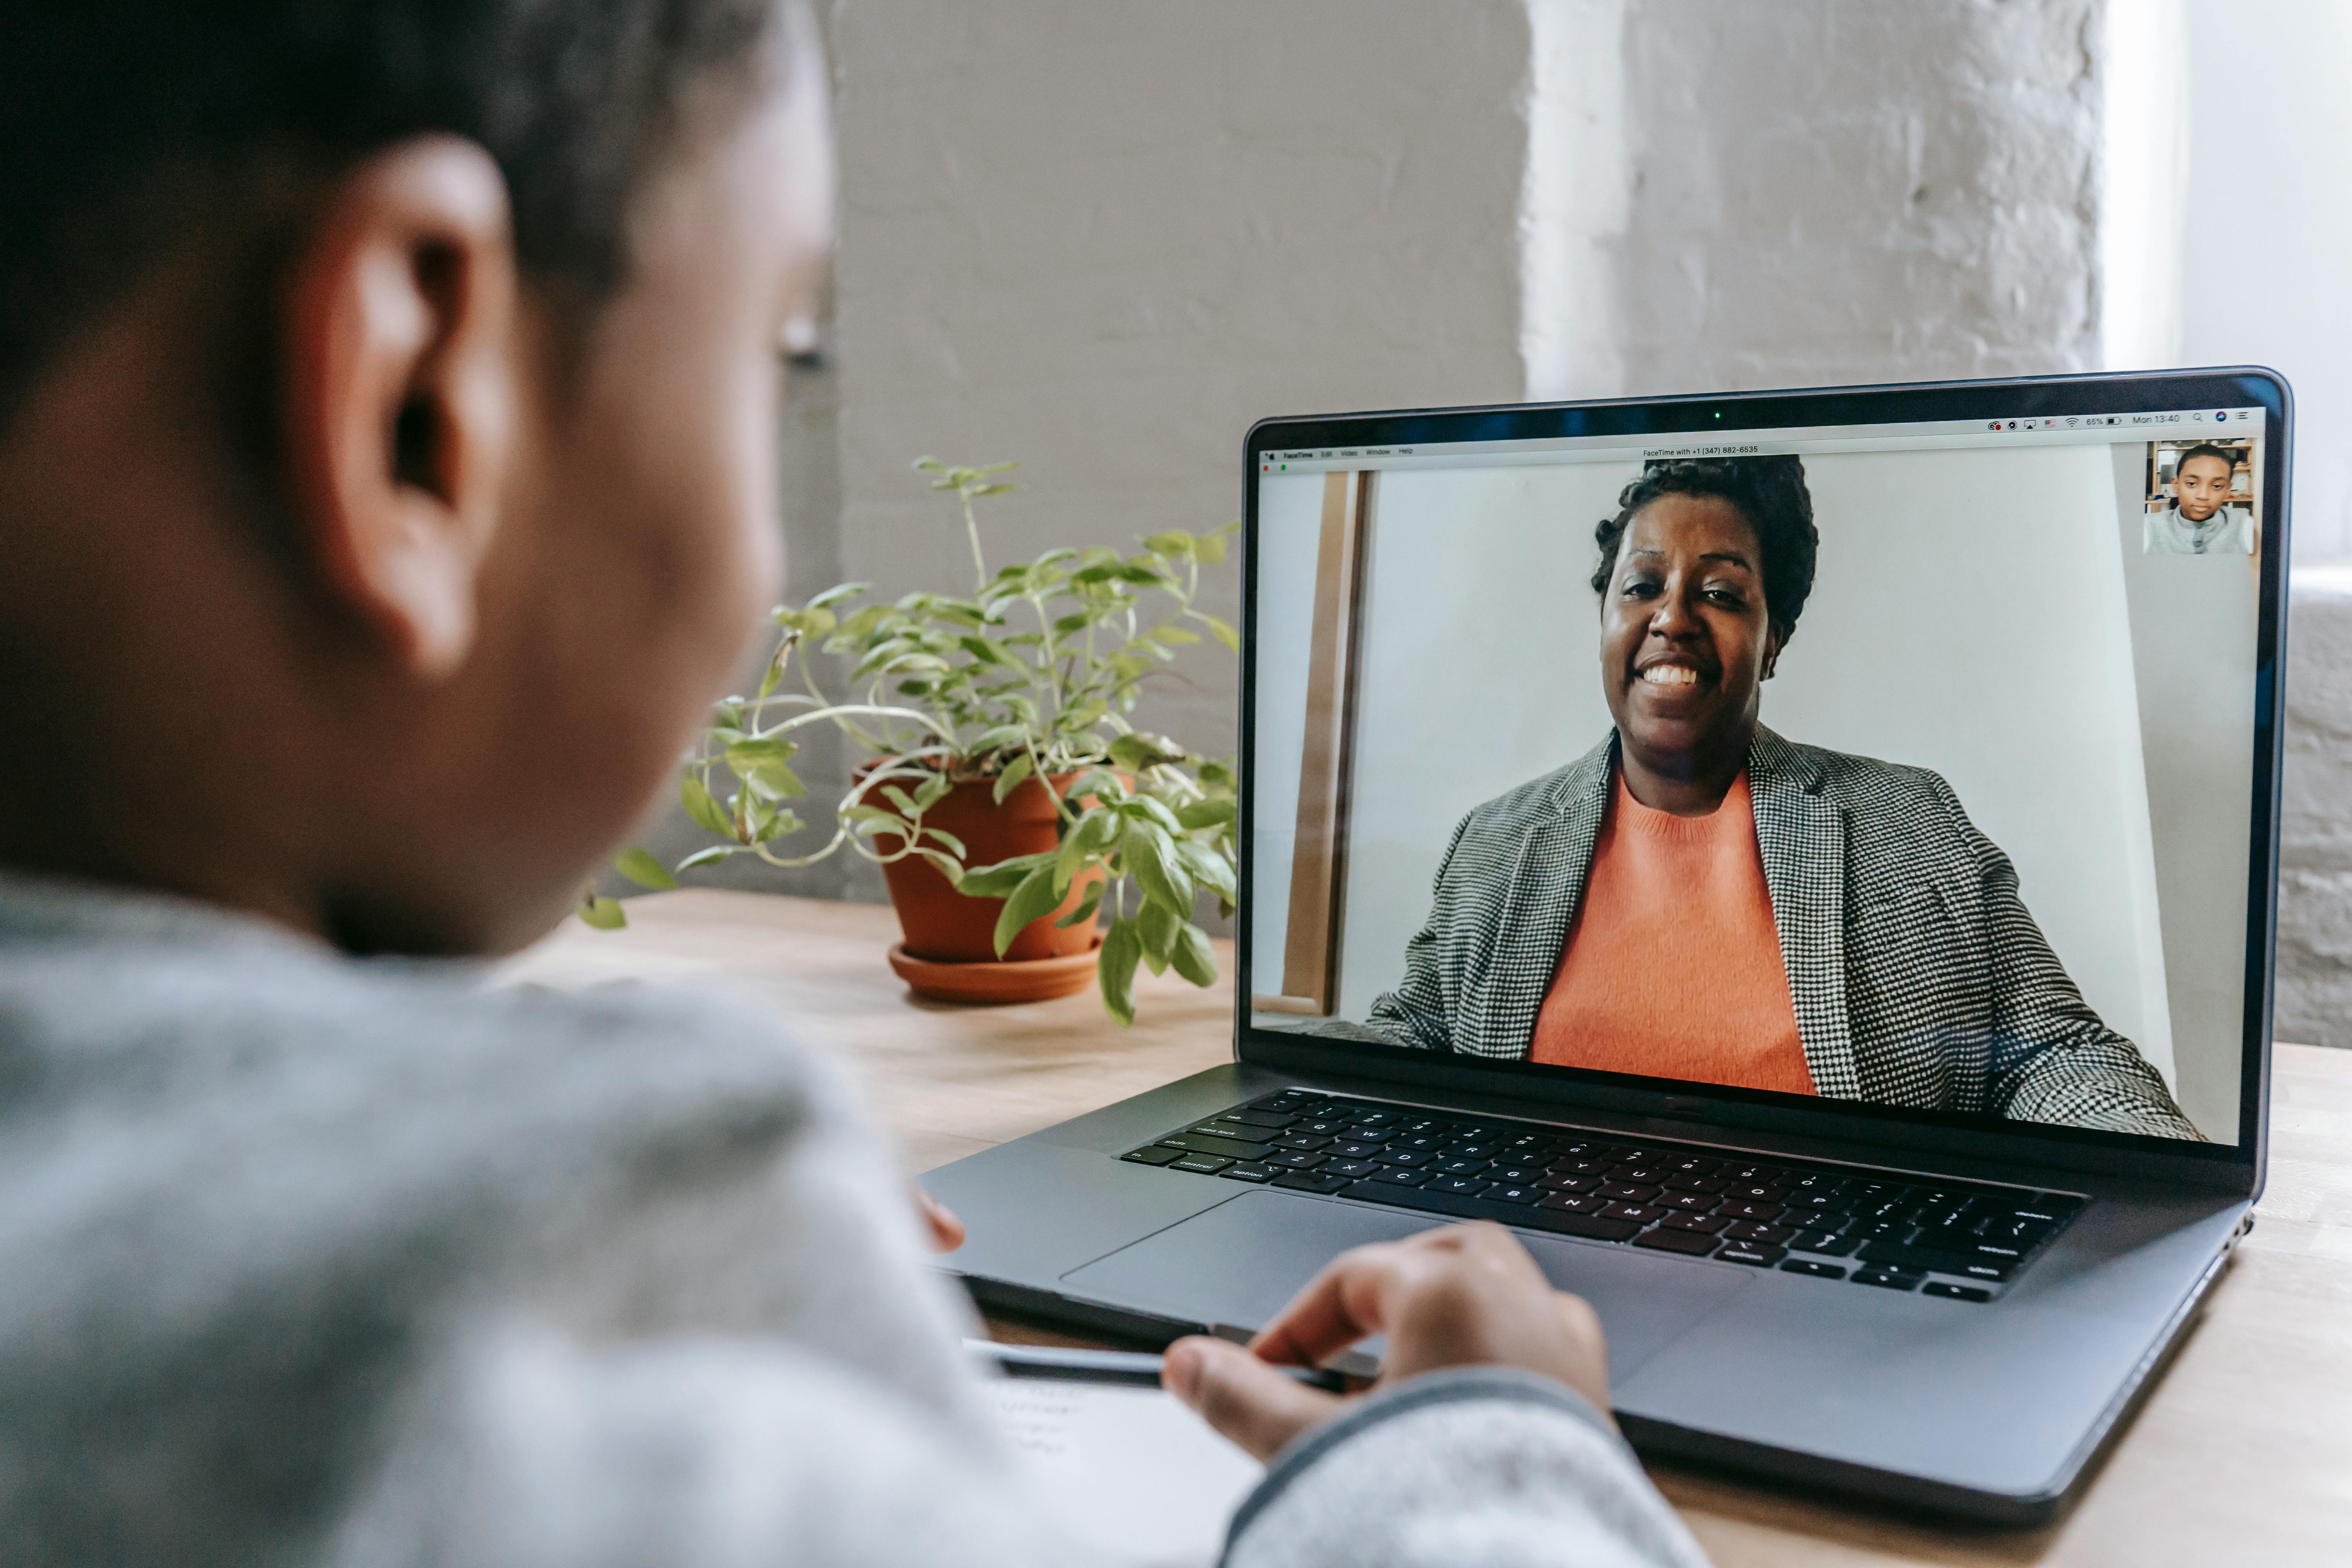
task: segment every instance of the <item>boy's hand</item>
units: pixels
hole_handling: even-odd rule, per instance
[[[933,1251],[940,1253],[950,1252],[961,1247],[966,1238],[966,1228],[958,1216],[919,1184],[911,1186],[914,1203]]]
[[[1162,1382],[1221,1433],[1261,1459],[1267,1459],[1304,1430],[1346,1409],[1354,1400],[1307,1388],[1273,1369],[1277,1364],[1311,1365],[1373,1333],[1387,1334],[1387,1352],[1377,1388],[1420,1373],[1454,1366],[1498,1364],[1535,1371],[1585,1394],[1605,1415],[1609,1409],[1606,1349],[1599,1319],[1580,1298],[1553,1289],[1526,1250],[1499,1226],[1481,1222],[1424,1232],[1402,1241],[1359,1247],[1334,1259],[1245,1349],[1200,1335],[1177,1342],[1167,1352]]]

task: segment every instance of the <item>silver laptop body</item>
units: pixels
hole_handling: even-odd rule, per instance
[[[1246,440],[1240,889],[1234,1062],[934,1170],[922,1179],[971,1228],[950,1265],[980,1303],[1143,1339],[1254,1331],[1337,1252],[1466,1217],[1510,1225],[1559,1286],[1590,1299],[1608,1327],[1618,1417],[1643,1452],[2004,1522],[2033,1522],[2059,1509],[2155,1377],[2250,1226],[2265,1165],[2292,394],[2273,372],[2231,369],[1265,420]],[[1800,472],[1819,541],[1801,616],[1768,685],[1746,782],[1798,1031],[1811,1093],[1630,1070],[1622,1037],[1600,1068],[1573,1006],[1551,1008],[1616,774],[1606,694],[1595,691],[1597,531],[1641,485],[1754,458]],[[1704,963],[1663,982],[1709,995]]]

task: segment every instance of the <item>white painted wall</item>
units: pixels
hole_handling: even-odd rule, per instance
[[[1240,512],[1244,432],[1266,415],[1508,399],[1520,394],[1518,222],[1528,26],[1519,0],[1366,7],[1360,0],[1296,0],[1278,6],[1202,0],[1178,5],[1076,5],[1065,0],[840,0],[835,15],[842,197],[837,308],[841,387],[842,564],[848,574],[903,588],[958,584],[969,572],[960,521],[906,469],[913,457],[1022,461],[1025,490],[992,505],[990,524],[998,561],[1065,544],[1120,543],[1165,527],[1213,528]],[[1213,753],[1234,746],[1235,662],[1207,643],[1189,654],[1142,719]],[[1230,617],[1238,603],[1238,571],[1214,577],[1206,607]]]
[[[2072,371],[2100,363],[2100,146],[2104,8],[2098,0],[1532,0],[1538,41],[1529,184],[1533,234],[1525,340],[1531,396],[1747,388]],[[1615,81],[1593,62],[1622,58]]]
[[[2191,1117],[2215,1136],[2234,1135],[2239,1034],[2241,984],[2243,856],[2252,659],[2249,562],[2207,559],[2188,574],[2138,558],[2137,493],[2118,494],[2118,470],[2141,458],[2084,447],[1813,456],[1806,460],[1822,542],[1815,592],[1764,700],[1764,721],[1791,739],[1935,769],[1950,782],[1973,819],[2016,863],[2027,903],[2086,998],[2179,1089]],[[1633,463],[1382,473],[1372,514],[1340,989],[1342,1016],[1358,1018],[1401,974],[1404,942],[1427,916],[1429,885],[1450,830],[1476,804],[1579,756],[1608,730],[1597,671],[1592,530],[1636,468]],[[1258,867],[1278,878],[1288,856],[1320,476],[1271,479],[1262,507],[1262,647],[1279,652],[1261,665]],[[1279,973],[1284,902],[1261,894],[1252,956],[1261,991]],[[2135,674],[2135,618],[2147,668]]]

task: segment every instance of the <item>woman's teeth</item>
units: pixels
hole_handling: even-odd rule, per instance
[[[1698,678],[1696,670],[1687,667],[1660,664],[1649,667],[1639,673],[1639,679],[1645,683],[1655,686],[1676,687],[1695,685]]]

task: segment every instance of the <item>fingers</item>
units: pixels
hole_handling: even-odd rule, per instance
[[[1277,1363],[1318,1364],[1338,1351],[1375,1331],[1387,1334],[1382,1383],[1448,1367],[1487,1364],[1524,1367],[1576,1388],[1604,1412],[1610,1408],[1605,1340],[1596,1315],[1581,1300],[1555,1290],[1523,1247],[1502,1227],[1482,1224],[1424,1232],[1400,1242],[1371,1246],[1343,1254],[1315,1278],[1251,1345],[1257,1357]]]
[[[914,1201],[933,1250],[941,1253],[950,1252],[961,1247],[966,1238],[966,1229],[960,1218],[919,1184],[912,1187]]]
[[[1163,1385],[1202,1416],[1213,1428],[1262,1461],[1268,1460],[1299,1433],[1328,1417],[1345,1402],[1337,1396],[1304,1387],[1252,1352],[1215,1338],[1195,1336],[1178,1341],[1167,1350],[1163,1363]]]

